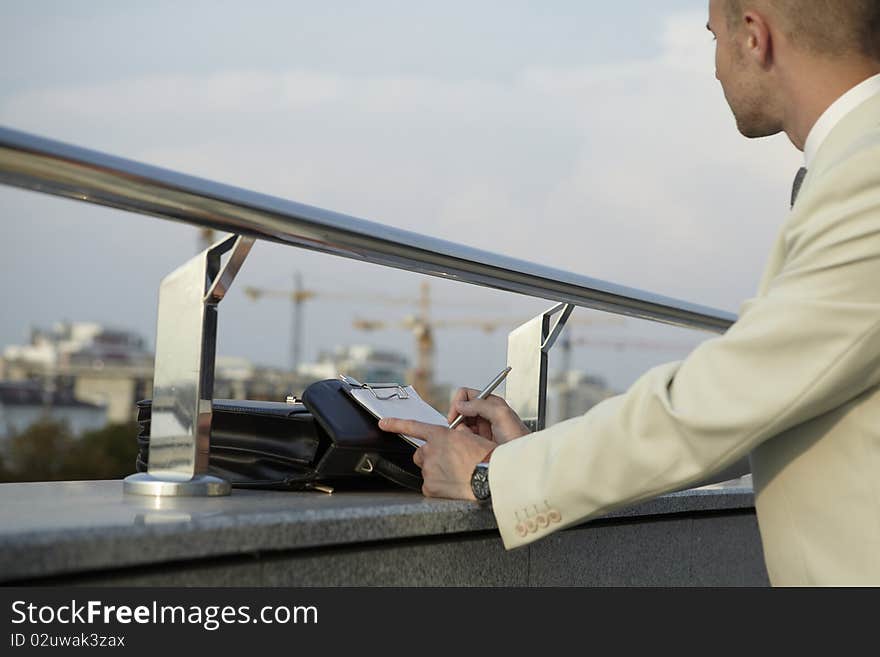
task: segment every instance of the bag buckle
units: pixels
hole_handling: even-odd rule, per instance
[[[363,454],[358,463],[355,467],[355,472],[363,474],[371,474],[374,470],[374,464],[373,462],[374,458],[374,454]]]

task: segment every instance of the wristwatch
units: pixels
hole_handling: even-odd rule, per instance
[[[489,462],[484,462],[476,465],[471,477],[471,488],[474,495],[479,502],[488,502],[491,497],[489,482]]]

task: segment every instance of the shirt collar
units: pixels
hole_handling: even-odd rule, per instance
[[[804,148],[804,156],[805,166],[809,168],[823,142],[842,119],[853,110],[876,94],[880,94],[880,74],[868,78],[845,93],[838,99],[825,111],[814,125],[806,140]]]

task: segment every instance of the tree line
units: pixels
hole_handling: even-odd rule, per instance
[[[48,419],[42,419],[7,438],[5,449],[0,454],[0,482],[54,481],[65,480],[120,479],[134,472],[137,453],[137,422],[110,424],[101,429],[85,432],[76,437],[65,422]]]

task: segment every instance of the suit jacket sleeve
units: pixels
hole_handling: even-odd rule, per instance
[[[848,401],[879,382],[880,371],[880,146],[873,146],[823,174],[781,235],[785,252],[784,263],[764,294],[743,304],[739,320],[724,335],[701,344],[686,360],[649,370],[624,394],[604,401],[583,415],[499,447],[493,454],[489,472],[494,512],[506,548],[526,544],[555,530],[661,494],[693,484],[740,459],[761,442]]]

